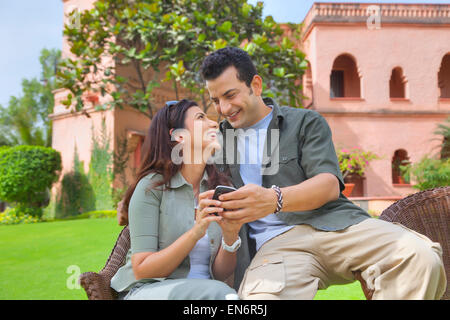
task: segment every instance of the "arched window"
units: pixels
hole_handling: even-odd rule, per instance
[[[389,84],[390,94],[390,98],[406,98],[406,87],[407,81],[403,74],[403,71],[401,67],[397,67],[392,70],[390,81]]]
[[[440,69],[438,73],[438,85],[440,89],[440,98],[450,98],[450,53],[447,53],[443,58],[441,64]]]
[[[440,154],[440,157],[441,159],[445,159],[450,158],[450,141],[449,137],[444,137],[443,139],[442,146]]]
[[[360,81],[360,77],[358,72],[356,63],[354,58],[348,54],[342,54],[335,59],[332,69],[330,77],[330,98],[349,97],[355,97],[359,98],[361,96]]]
[[[409,158],[406,151],[403,149],[399,149],[394,152],[394,155],[392,159],[392,183],[395,184],[409,184],[410,180],[409,175],[404,174],[401,169],[400,166],[406,166],[410,163]]]

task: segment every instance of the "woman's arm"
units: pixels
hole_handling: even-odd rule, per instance
[[[223,281],[227,279],[234,271],[236,264],[236,252],[232,253],[224,250],[221,245],[213,263],[212,270],[215,279]],[[222,230],[222,236],[225,243],[230,246],[239,238],[239,231],[242,225],[238,222],[221,217],[217,222]],[[216,207],[220,202],[212,199],[215,190],[209,190],[199,195],[199,210],[208,210],[222,212],[222,208]]]
[[[172,273],[182,262],[193,248],[198,240],[193,231],[193,228],[185,233],[169,246],[166,248],[157,252],[142,252],[133,254],[131,258],[132,266],[135,277],[138,280],[145,278],[157,278],[166,277]]]
[[[237,258],[236,257],[236,252],[232,253],[225,250],[221,246],[213,264],[212,271],[215,279],[219,280],[224,281],[234,272],[236,265]],[[238,235],[229,237],[228,238],[224,237],[224,240],[226,244],[231,246],[238,238]]]
[[[162,250],[155,252],[142,252],[133,254],[131,258],[132,266],[135,277],[138,280],[144,278],[159,278],[169,276],[182,262],[186,258],[197,242],[200,239],[204,236],[210,223],[221,219],[221,216],[209,215],[213,212],[219,212],[223,210],[220,208],[206,208],[201,212],[197,212],[196,219],[194,226],[190,230],[186,232],[170,245]]]

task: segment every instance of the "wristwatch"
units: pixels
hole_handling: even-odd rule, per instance
[[[241,244],[241,239],[239,236],[238,239],[230,246],[229,246],[225,243],[223,237],[222,240],[222,248],[227,251],[233,253],[237,251],[240,248]]]

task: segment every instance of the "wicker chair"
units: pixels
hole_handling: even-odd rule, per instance
[[[450,299],[450,225],[450,187],[441,187],[419,192],[411,195],[394,203],[383,211],[379,218],[386,221],[399,223],[430,238],[432,241],[440,243],[443,251],[443,259],[447,280],[447,288],[442,299],[446,301]],[[359,273],[355,276],[361,283],[365,296],[369,301],[372,297],[372,292],[368,290]]]
[[[407,227],[427,236],[434,241],[441,244],[443,251],[443,258],[448,282],[450,281],[450,187],[442,187],[416,193],[396,202],[382,212],[380,219],[392,222],[399,222]],[[87,272],[80,275],[80,284],[85,290],[89,300],[110,300],[117,299],[117,293],[110,286],[111,279],[116,272],[125,262],[126,255],[130,246],[130,239],[128,227],[125,227],[121,232],[104,268],[99,273],[91,272]],[[356,279],[360,281],[364,294],[369,301],[372,297],[372,292],[367,289],[365,282],[361,277],[360,273],[355,274]],[[442,299],[450,299],[450,290],[447,283],[447,289]]]
[[[110,287],[111,279],[118,270],[125,262],[127,253],[130,247],[130,235],[128,225],[122,229],[119,235],[114,247],[103,269],[99,273],[91,272],[87,272],[80,275],[80,283],[87,295],[89,300],[116,300],[118,295],[117,292]]]

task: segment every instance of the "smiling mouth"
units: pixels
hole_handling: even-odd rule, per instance
[[[235,115],[238,115],[240,111],[241,110],[239,110],[235,112],[226,116],[227,119],[231,119],[231,120],[237,116]]]
[[[217,137],[217,133],[215,129],[214,131],[212,131],[208,132],[207,137],[210,139],[216,139]]]

